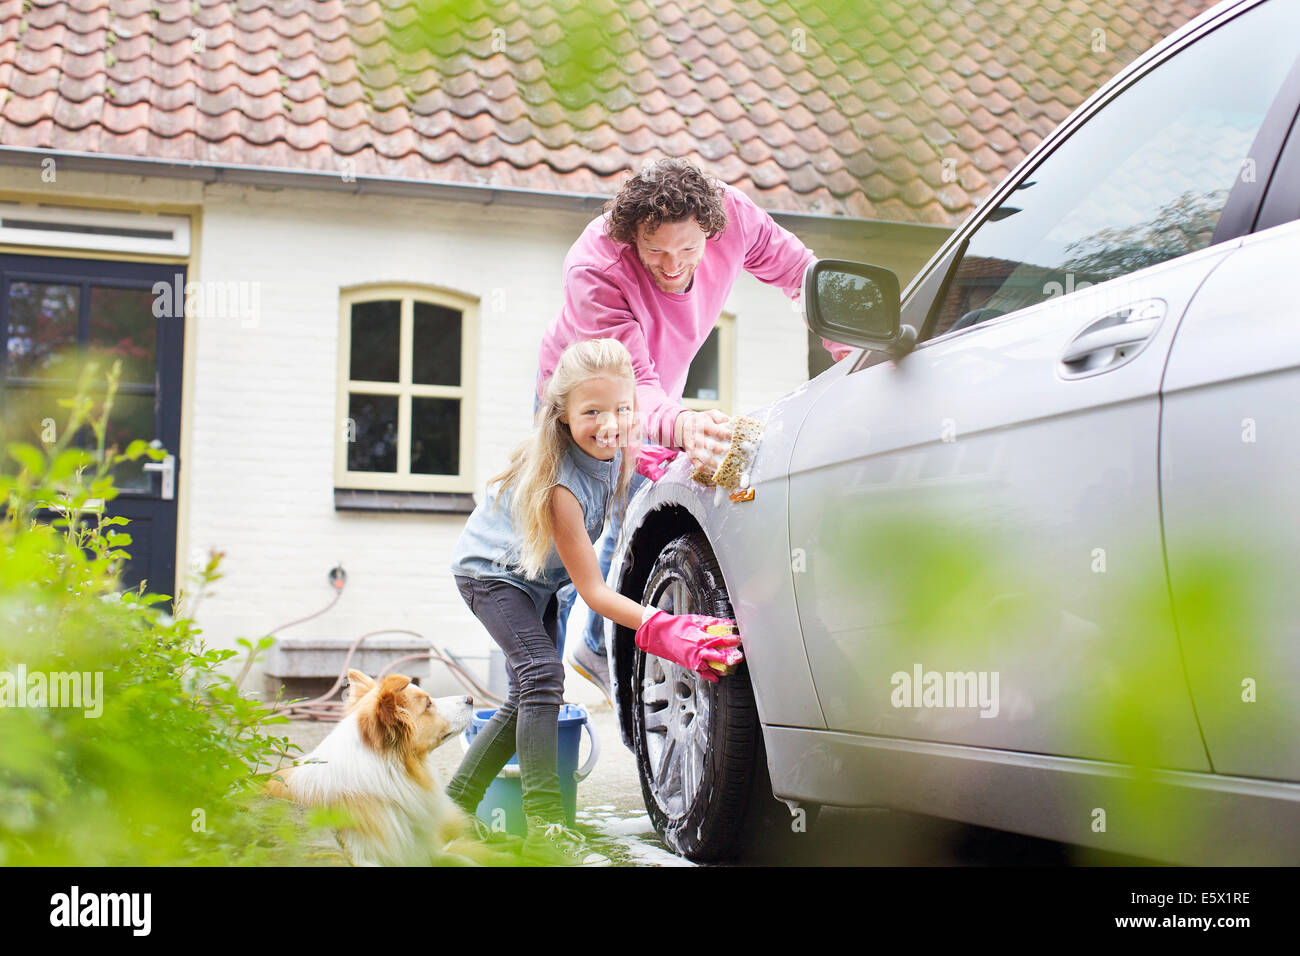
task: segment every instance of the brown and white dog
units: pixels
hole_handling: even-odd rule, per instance
[[[473,841],[463,840],[470,828],[468,817],[444,794],[430,760],[434,749],[466,728],[472,718],[472,699],[466,696],[435,699],[402,675],[387,675],[377,682],[357,670],[350,670],[344,716],[327,737],[295,766],[275,772],[266,792],[306,806],[344,810],[350,822],[338,831],[339,841],[353,865],[417,865],[442,862],[471,862],[463,856],[475,857]]]

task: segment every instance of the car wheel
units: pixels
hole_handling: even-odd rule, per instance
[[[758,717],[746,664],[713,685],[685,668],[636,649],[633,664],[633,726],[634,746],[644,799],[650,819],[666,845],[691,860],[709,862],[732,859],[743,850],[760,738]],[[643,593],[643,602],[674,614],[692,613],[729,618],[733,616],[720,569],[702,532],[689,533],[666,544],[652,568]]]

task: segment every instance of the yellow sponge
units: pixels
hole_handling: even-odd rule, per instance
[[[742,479],[747,479],[755,458],[762,431],[762,424],[755,419],[744,416],[738,416],[732,419],[732,436],[729,449],[716,469],[695,468],[691,477],[704,486],[719,486],[734,492],[742,486]]]
[[[711,625],[704,628],[705,632],[710,636],[714,637],[738,633],[738,628],[734,625],[722,624]],[[720,674],[725,675],[733,673],[735,669],[735,665],[728,665],[718,662],[710,661],[708,665]]]

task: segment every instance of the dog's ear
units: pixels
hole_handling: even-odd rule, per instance
[[[344,700],[345,711],[350,710],[369,690],[375,686],[374,681],[362,672],[351,668],[348,672],[348,685]]]
[[[374,706],[368,708],[358,715],[358,728],[363,738],[371,748],[386,750],[396,748],[414,732],[414,722],[412,716],[402,705],[401,693],[410,683],[410,677],[394,674],[385,676],[379,684]]]
[[[411,683],[411,678],[405,675],[395,674],[391,674],[385,676],[380,683],[380,691],[381,695],[388,694],[397,695]]]

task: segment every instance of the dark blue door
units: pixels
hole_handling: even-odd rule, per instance
[[[132,538],[122,585],[133,589],[143,580],[147,591],[175,595],[175,563],[184,323],[185,266],[72,258],[0,254],[0,326],[5,332],[5,349],[0,355],[0,398],[5,439],[44,447],[56,440],[68,416],[57,400],[73,394],[80,366],[93,357],[97,362],[95,412],[102,403],[106,373],[117,357],[124,365],[104,441],[122,450],[139,437],[166,450],[170,457],[158,463],[145,459],[119,465],[113,476],[120,495],[106,504],[106,513],[131,519],[124,529]],[[93,451],[96,439],[88,425],[73,441]]]

